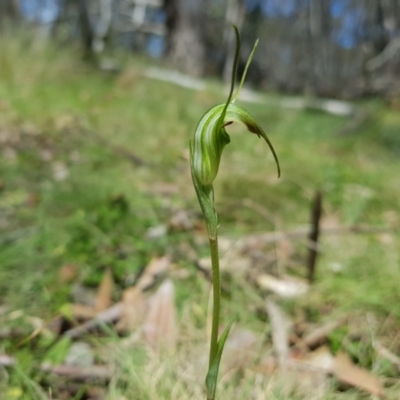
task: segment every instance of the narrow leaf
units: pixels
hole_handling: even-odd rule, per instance
[[[215,395],[218,377],[219,368],[222,354],[228,335],[234,321],[233,319],[225,329],[220,338],[218,342],[218,350],[215,358],[206,376],[207,399],[214,399]]]

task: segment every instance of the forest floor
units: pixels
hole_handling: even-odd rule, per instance
[[[36,43],[3,40],[0,58],[0,399],[203,399],[209,320],[210,275],[206,234],[190,177],[187,143],[200,117],[209,107],[224,101],[225,89],[195,91],[145,77],[145,63],[125,58],[123,72],[108,75],[81,64],[73,49],[59,51]],[[215,188],[220,227],[223,276],[222,320],[225,325],[235,316],[234,327],[224,355],[219,393],[221,399],[367,399],[385,395],[387,399],[399,399],[400,385],[400,177],[400,112],[377,98],[358,103],[369,115],[352,133],[342,134],[351,120],[311,110],[290,110],[263,104],[245,106],[265,128],[279,156],[283,176],[278,180],[272,156],[264,143],[238,125],[229,130],[233,141],[225,150]],[[314,282],[307,282],[311,206],[317,190],[322,193],[321,235]],[[93,320],[92,330],[75,329]]]

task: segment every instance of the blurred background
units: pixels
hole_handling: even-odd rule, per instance
[[[211,1],[149,0],[128,1],[118,0],[86,1],[70,0],[1,0],[2,31],[10,25],[28,29],[43,38],[50,37],[61,46],[67,46],[72,42],[81,41],[87,57],[118,49],[131,53],[147,54],[154,58],[168,60],[183,72],[195,76],[212,76],[229,78],[233,35],[228,24],[235,23],[240,29],[243,42],[242,62],[244,63],[256,38],[261,40],[249,79],[255,85],[267,89],[324,96],[352,98],[373,94],[396,95],[399,89],[396,78],[399,68],[399,35],[400,13],[398,0],[374,0],[368,1],[346,0],[281,0],[215,0]]]
[[[232,139],[224,151],[215,187],[219,223],[222,278],[222,326],[237,317],[222,360],[220,399],[345,400],[384,398],[397,400],[400,389],[400,288],[400,0],[0,0],[0,399],[110,399],[114,400],[203,399],[207,361],[211,276],[207,234],[190,177],[188,143],[201,116],[212,106],[226,101],[235,48],[232,22],[238,26],[242,41],[238,72],[240,77],[257,37],[259,44],[238,101],[264,128],[278,154],[283,174],[278,180],[272,155],[264,143],[237,123],[226,128]]]

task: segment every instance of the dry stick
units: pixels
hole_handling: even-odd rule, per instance
[[[104,310],[98,313],[96,317],[82,324],[68,330],[63,333],[63,337],[76,338],[81,336],[103,324],[114,322],[120,319],[123,315],[124,306],[123,303],[119,302]],[[152,286],[157,278],[163,271],[159,268],[154,268],[153,264],[153,269],[146,272],[139,278],[136,287],[142,292]],[[160,260],[169,264],[169,258],[165,256]]]
[[[244,247],[252,242],[261,243],[274,243],[287,238],[291,239],[302,238],[308,234],[310,230],[308,226],[306,227],[301,227],[297,229],[289,231],[279,231],[256,234],[250,235],[243,239],[238,239],[238,244],[240,244]],[[351,233],[360,234],[374,234],[392,231],[394,229],[387,227],[379,227],[368,225],[350,225],[346,226],[342,226],[329,228],[320,228],[319,231],[322,234],[326,234],[330,235]]]
[[[71,379],[82,381],[103,380],[108,381],[111,379],[112,375],[110,368],[104,365],[94,365],[87,367],[82,367],[70,365],[56,365],[44,364],[40,367],[40,371],[52,373],[57,375],[67,377]]]
[[[122,303],[117,303],[109,308],[97,314],[97,316],[93,319],[88,321],[83,324],[76,327],[68,330],[63,333],[63,337],[75,338],[79,337],[84,334],[93,329],[103,324],[113,322],[121,318],[122,314],[122,310],[123,308]]]
[[[331,332],[346,323],[349,318],[345,316],[333,321],[328,322],[324,325],[318,327],[313,331],[308,334],[301,339],[301,344],[305,344],[309,349],[313,350],[320,346],[324,342]]]
[[[373,347],[378,354],[382,357],[388,360],[400,370],[400,357],[393,353],[392,352],[377,341],[373,341]]]
[[[314,245],[309,247],[308,256],[307,266],[308,274],[308,280],[310,284],[314,281],[315,275],[315,269],[318,252],[317,248],[319,235],[320,231],[320,222],[322,211],[322,193],[319,191],[317,191],[312,205],[311,220],[311,231],[309,235],[309,240]]]
[[[272,340],[275,353],[278,362],[278,366],[283,369],[285,369],[289,356],[289,331],[291,327],[291,323],[282,311],[278,305],[271,300],[267,300],[266,304],[266,308],[269,316],[270,322],[272,329]]]
[[[40,370],[44,372],[49,372],[61,376],[68,377],[72,379],[81,381],[102,380],[108,381],[111,379],[112,375],[110,368],[104,365],[94,365],[87,367],[82,367],[70,365],[52,365],[48,363],[45,363],[40,366]],[[5,355],[0,355],[0,366],[5,367],[12,367],[17,365],[17,361],[15,358]]]

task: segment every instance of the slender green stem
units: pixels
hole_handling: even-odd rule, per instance
[[[210,249],[212,265],[213,283],[213,307],[212,328],[210,346],[209,368],[211,366],[214,360],[217,355],[218,349],[218,336],[219,330],[220,308],[220,300],[221,296],[220,281],[219,258],[218,249],[218,238],[211,238],[210,236],[209,241]]]

